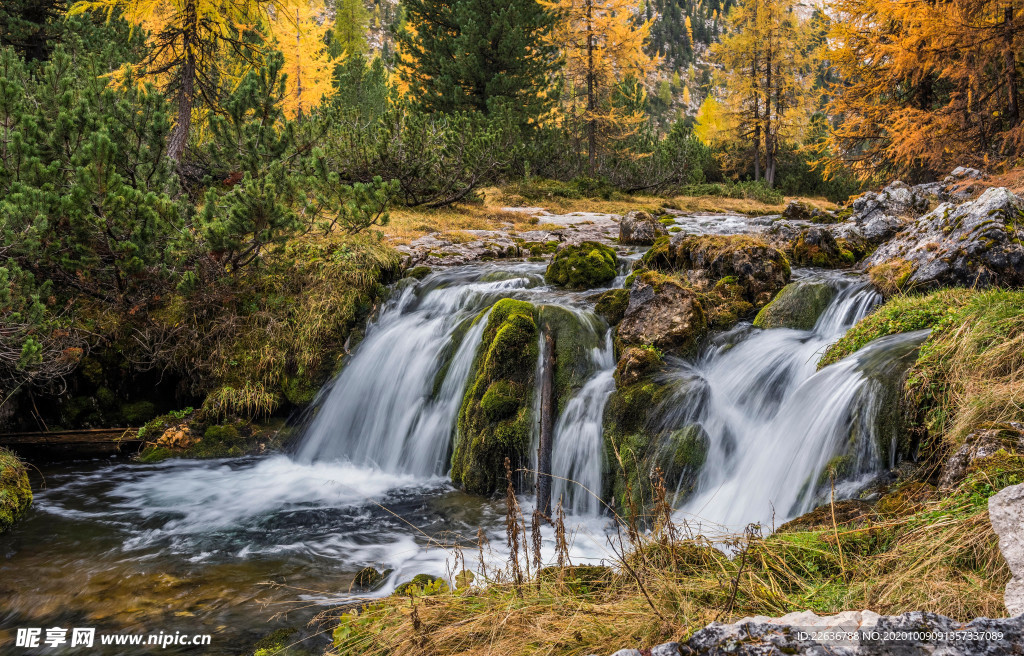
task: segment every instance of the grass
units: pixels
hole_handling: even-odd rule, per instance
[[[977,480],[990,474],[978,471],[953,494],[939,498],[930,487],[917,503],[883,503],[851,519],[834,522],[835,512],[814,513],[820,520],[794,530],[785,527],[765,538],[754,525],[742,535],[712,536],[715,543],[727,543],[736,554],[728,559],[711,546],[707,537],[692,534],[662,516],[651,532],[610,550],[611,568],[573,568],[565,561],[536,571],[519,581],[509,569],[490,573],[487,580],[452,590],[418,591],[377,601],[339,617],[334,643],[338,654],[418,653],[426,656],[540,654],[575,656],[683,640],[712,620],[733,621],[743,616],[780,614],[808,608],[820,614],[865,608],[891,614],[913,610],[935,611],[957,619],[1006,616],[1001,593],[1010,575],[987,517],[986,500],[993,488],[978,494]],[[512,523],[521,525],[519,564],[529,572],[531,554],[522,517]],[[883,501],[902,494],[900,487],[883,497]],[[911,482],[906,487],[917,490],[922,484]],[[623,533],[640,535],[623,526]]]

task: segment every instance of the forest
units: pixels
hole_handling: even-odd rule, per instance
[[[0,643],[25,626],[90,617],[103,629],[160,631],[185,617],[200,617],[221,654],[600,654],[692,641],[655,654],[714,653],[707,623],[798,612],[880,611],[883,622],[919,610],[959,623],[1024,613],[1006,585],[1018,567],[1001,547],[996,497],[1024,482],[1024,200],[1024,7],[1015,0],[822,0],[23,0],[0,0],[0,553],[12,554],[0,568]],[[32,578],[66,549],[86,601]],[[268,604],[299,604],[293,618],[260,610],[242,593],[267,583]],[[111,463],[77,452],[113,430]],[[153,592],[137,607],[122,578]],[[811,643],[785,643],[786,653],[814,653]]]

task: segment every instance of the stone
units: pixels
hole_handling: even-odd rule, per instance
[[[1002,449],[1024,454],[1024,424],[1010,422],[1006,428],[995,428],[979,430],[968,435],[963,443],[943,464],[940,472],[939,489],[943,491],[950,491],[967,476],[972,465],[979,460],[992,456]]]
[[[639,650],[633,649],[622,649],[616,652],[611,656],[644,656]]]
[[[679,644],[676,642],[669,642],[661,644],[652,647],[650,651],[651,656],[680,656]]]
[[[1004,595],[1005,604],[1011,616],[1019,616],[1024,622],[1024,555],[1024,483],[1005,488],[990,498],[988,504],[990,521],[994,531],[998,535],[1000,550],[1013,576],[1007,584]]]
[[[783,288],[775,298],[758,313],[754,320],[753,325],[760,328],[788,328],[800,330],[812,330],[818,319],[835,297],[836,291],[830,284],[815,282],[794,282]]]
[[[618,259],[614,251],[606,245],[596,242],[587,241],[579,244],[571,244],[563,245],[554,256],[545,273],[545,282],[573,289],[584,289],[602,286],[614,280],[618,270]]]
[[[836,240],[831,231],[823,227],[811,227],[802,231],[792,246],[792,260],[795,265],[825,268],[838,268],[852,265],[856,261],[853,253],[843,248]]]
[[[903,281],[903,289],[925,290],[945,286],[986,287],[991,286],[1019,286],[1024,284],[1024,231],[1020,218],[1024,202],[1005,188],[990,188],[975,200],[956,205],[947,202],[922,217],[878,248],[864,264],[870,268],[895,263],[906,264],[908,274]]]
[[[658,237],[669,234],[667,228],[649,213],[641,210],[629,211],[619,222],[619,243],[625,245],[652,245]]]
[[[707,329],[706,316],[694,290],[675,279],[655,272],[647,272],[640,275],[630,292],[629,302],[624,316],[617,329],[617,338],[623,345],[650,346],[665,350],[692,351]]]

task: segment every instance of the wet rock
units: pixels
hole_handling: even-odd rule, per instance
[[[574,289],[585,289],[601,286],[613,281],[617,274],[618,260],[614,250],[607,246],[596,242],[587,241],[576,245],[566,245],[555,254],[545,274],[545,279],[548,283]]]
[[[754,326],[767,329],[774,328],[789,328],[801,330],[811,330],[836,294],[836,290],[826,283],[796,282],[785,286],[775,298],[758,313],[753,322]]]
[[[1001,450],[1016,453],[1024,453],[1024,424],[1012,422],[1004,428],[994,428],[979,430],[968,435],[964,442],[943,464],[940,475],[939,485],[940,490],[947,491],[952,489],[969,474],[972,467],[980,461],[995,455]]]
[[[630,291],[629,303],[624,316],[617,329],[617,338],[621,344],[637,346],[649,345],[664,350],[692,351],[707,329],[707,322],[704,311],[694,290],[675,279],[652,271],[641,274]]]
[[[652,245],[658,237],[669,234],[667,228],[649,213],[641,210],[635,210],[627,213],[621,220],[619,224],[619,243],[625,245]]]
[[[606,320],[609,325],[615,325],[621,321],[623,317],[629,301],[629,290],[625,289],[614,289],[599,294],[594,298],[595,304],[595,312],[600,316]]]
[[[24,465],[14,453],[4,448],[0,448],[0,533],[6,531],[12,524],[23,516],[31,504],[33,497],[27,471]]]
[[[630,347],[625,349],[618,361],[614,375],[617,385],[624,387],[631,385],[660,368],[663,362],[661,356],[654,348]]]
[[[853,253],[841,247],[831,232],[823,227],[812,227],[802,231],[792,247],[792,263],[802,266],[809,266],[823,268],[839,268],[852,265],[855,261]]]
[[[909,268],[901,289],[929,289],[944,286],[986,287],[995,285],[1018,286],[1024,284],[1024,234],[1020,217],[1024,202],[1005,188],[991,188],[975,200],[957,206],[946,202],[919,219],[879,248],[865,263],[870,267],[898,264]]]
[[[393,592],[393,596],[411,595],[413,596],[434,594],[448,591],[449,587],[445,581],[440,577],[427,574],[418,574],[409,581],[398,585]]]
[[[376,590],[382,586],[392,571],[392,570],[379,571],[373,567],[368,566],[358,571],[353,579],[350,590]]]
[[[994,531],[999,537],[999,547],[1014,577],[1007,584],[1004,595],[1005,604],[1009,613],[1024,621],[1024,582],[1024,484],[1006,487],[988,500],[989,516]]]

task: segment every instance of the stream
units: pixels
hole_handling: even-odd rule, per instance
[[[504,560],[504,502],[470,496],[453,489],[446,476],[455,421],[489,308],[497,299],[511,297],[570,309],[590,350],[591,376],[565,406],[555,425],[553,454],[554,498],[564,500],[574,562],[609,562],[614,555],[607,541],[613,528],[595,494],[602,487],[602,413],[615,387],[611,331],[593,311],[593,290],[569,293],[544,284],[544,263],[507,262],[453,267],[401,284],[339,376],[322,390],[301,437],[288,454],[232,459],[139,464],[118,460],[95,460],[45,465],[34,475],[35,501],[28,517],[0,539],[0,643],[13,642],[14,627],[87,626],[106,631],[213,633],[212,645],[198,652],[174,646],[159,651],[167,653],[240,654],[274,628],[304,624],[328,605],[347,602],[354,573],[366,566],[392,570],[379,596],[420,572],[451,577],[459,545],[468,568],[478,561],[477,530],[482,529],[490,543],[482,558],[499,567]],[[836,485],[836,496],[853,496],[890,463],[878,448],[878,371],[913,352],[923,335],[895,336],[818,372],[815,365],[823,350],[881,301],[860,276],[842,273],[797,269],[793,280],[826,282],[837,293],[813,330],[755,329],[747,322],[712,338],[694,360],[671,360],[665,382],[679,389],[661,415],[665,435],[682,425],[700,425],[708,442],[708,456],[689,496],[681,494],[676,516],[690,523],[734,531],[751,521],[775,526],[821,502],[820,478],[830,459],[846,456],[849,474]],[[40,649],[20,653],[105,653],[100,649]],[[553,535],[544,532],[545,559],[553,555]],[[120,649],[108,653],[153,653]]]

